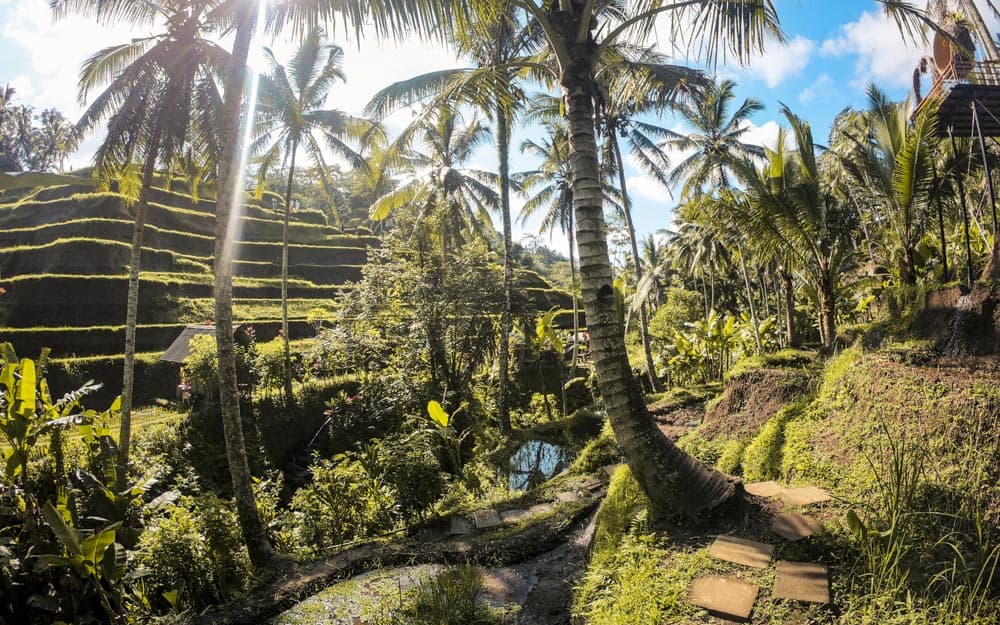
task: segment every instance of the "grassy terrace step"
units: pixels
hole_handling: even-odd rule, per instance
[[[3,241],[6,246],[37,246],[52,243],[61,239],[83,238],[131,243],[133,224],[129,219],[87,218],[26,227],[4,229]],[[330,258],[323,258],[323,250],[331,250],[334,255],[350,253],[355,260],[343,261],[349,264],[360,264],[366,262],[366,248],[379,246],[379,241],[376,237],[345,234],[328,235],[322,244],[302,245],[294,241],[290,245],[291,262],[307,262],[298,258],[322,258],[317,264],[331,262]],[[147,225],[144,234],[144,244],[151,249],[166,250],[181,254],[211,258],[214,246],[214,235],[198,234],[164,229],[153,225]],[[253,257],[271,255],[278,259],[280,255],[280,242],[244,241],[240,242],[242,258],[248,260],[261,259]]]
[[[122,195],[106,192],[102,193],[78,193],[74,195],[49,199],[39,199],[35,196],[17,203],[0,206],[0,228],[23,228],[71,220],[95,218],[131,220],[133,209],[127,206]],[[188,232],[205,236],[214,236],[215,217],[213,213],[176,207],[153,202],[148,207],[148,224],[171,231]],[[280,241],[282,230],[281,218],[274,212],[257,207],[247,206],[240,222],[242,240]],[[322,225],[292,222],[289,227],[290,240],[302,243],[324,244],[329,236],[341,234],[331,227]]]
[[[122,242],[76,238],[58,240],[44,245],[12,247],[0,250],[0,273],[9,276],[26,276],[40,274],[56,274],[85,275],[126,273],[129,265],[130,244]],[[366,251],[353,248],[343,248],[295,246],[290,249],[289,276],[322,285],[333,285],[359,280],[361,276],[361,268],[366,260]],[[212,258],[183,255],[166,250],[144,248],[142,262],[143,271],[174,273],[209,274],[212,270]],[[280,244],[265,244],[249,248],[259,255],[262,250],[271,252],[276,256],[273,260],[250,262],[242,260],[234,262],[234,275],[252,278],[280,279]],[[322,258],[324,252],[328,260],[320,264],[308,264],[301,261]]]
[[[278,319],[281,315],[281,302],[277,299],[244,299],[234,299],[234,320],[239,321],[253,321],[259,319]],[[214,313],[214,300],[209,297],[199,299],[188,299],[177,303],[175,314],[177,322],[200,323],[213,317]],[[318,308],[331,312],[335,311],[341,304],[335,299],[320,299],[300,298],[289,300],[289,318],[306,319],[312,310]]]
[[[130,244],[124,242],[76,238],[57,240],[47,244],[0,248],[0,268],[5,276],[28,276],[38,274],[81,274],[85,275],[117,273],[126,273],[129,265]],[[148,271],[183,273],[210,273],[212,259],[185,255],[166,250],[143,248],[142,267]]]
[[[13,343],[18,354],[33,356],[44,347],[52,348],[54,357],[109,355],[120,354],[124,348],[124,326],[92,326],[87,327],[35,328],[12,328],[0,330],[0,341]],[[187,323],[143,325],[137,327],[136,337],[137,351],[162,353],[180,333]],[[276,337],[281,326],[281,319],[260,319],[248,323],[254,327],[258,341],[267,341]],[[314,336],[313,327],[304,318],[290,319],[289,332],[292,339]]]
[[[6,315],[5,325],[13,327],[28,327],[39,324],[39,319],[50,325],[83,326],[117,324],[123,323],[127,296],[127,276],[38,275],[15,277],[1,282],[7,290],[2,306],[6,306],[6,312],[0,309],[0,321]],[[189,299],[210,298],[212,294],[212,275],[161,275],[146,273],[140,283],[140,319],[150,323],[175,321],[178,302]],[[234,282],[234,298],[280,299],[280,280],[236,278]],[[319,286],[303,280],[290,280],[288,297],[300,299],[330,299],[339,291],[331,286]]]

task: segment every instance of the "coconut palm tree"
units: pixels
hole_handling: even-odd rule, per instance
[[[141,256],[148,201],[157,162],[168,162],[199,134],[204,142],[215,130],[208,124],[198,124],[199,119],[212,121],[213,112],[219,109],[221,100],[213,78],[226,63],[228,54],[207,36],[211,26],[208,15],[213,3],[187,0],[160,0],[148,3],[165,21],[164,33],[101,49],[83,64],[79,84],[79,100],[86,102],[91,93],[103,87],[78,122],[77,131],[81,134],[90,132],[107,123],[107,133],[95,157],[95,174],[106,184],[118,179],[123,190],[135,189],[138,181],[138,196],[135,206],[130,260],[119,449],[119,480],[125,480],[130,448],[135,349]],[[138,159],[142,162],[141,170],[132,164]]]
[[[693,130],[686,134],[672,132],[664,144],[669,150],[692,153],[670,171],[669,182],[672,187],[683,182],[681,198],[691,198],[701,193],[707,185],[719,188],[728,188],[735,182],[733,168],[736,161],[758,159],[764,156],[763,148],[745,143],[743,139],[750,128],[749,121],[752,115],[764,109],[762,102],[752,98],[744,100],[735,110],[731,110],[735,95],[735,83],[729,79],[709,86],[697,100],[678,102],[674,107],[675,112]]]
[[[473,236],[485,237],[488,228],[492,225],[490,213],[499,207],[499,197],[494,187],[496,174],[466,167],[476,150],[490,140],[490,128],[474,117],[467,125],[455,109],[446,107],[436,110],[431,118],[423,120],[419,127],[408,133],[395,144],[396,158],[410,175],[409,179],[375,201],[371,208],[371,219],[381,221],[407,206],[417,207],[423,218],[439,213],[442,225],[440,236],[446,253]],[[420,147],[411,147],[414,142],[419,142]]]
[[[284,348],[283,386],[286,406],[294,404],[288,325],[288,228],[296,161],[300,147],[304,147],[313,164],[320,172],[324,187],[329,190],[331,186],[326,174],[328,167],[323,152],[324,146],[356,168],[367,168],[366,160],[343,140],[347,137],[359,139],[377,129],[372,123],[337,110],[324,108],[331,87],[338,81],[347,81],[342,69],[344,51],[336,45],[323,42],[323,32],[315,27],[305,35],[296,53],[287,66],[280,64],[270,49],[264,49],[271,73],[262,81],[258,111],[258,135],[251,149],[253,153],[261,153],[258,171],[259,189],[272,167],[283,160],[287,162],[288,172],[282,231],[281,275],[282,340]]]
[[[794,149],[788,149],[786,131],[780,131],[776,148],[767,152],[768,160],[763,170],[757,171],[752,163],[746,162],[738,166],[737,171],[747,185],[747,196],[735,196],[727,210],[735,219],[740,221],[765,257],[774,254],[784,254],[817,294],[820,334],[824,346],[832,347],[835,336],[835,302],[839,277],[852,261],[854,250],[853,237],[858,216],[824,188],[817,160],[817,148],[814,144],[810,125],[783,106],[782,112],[794,136],[796,145]]]
[[[514,10],[513,3],[507,3],[497,15],[496,19],[480,20],[472,30],[455,32],[453,44],[460,57],[468,57],[475,66],[433,72],[395,83],[376,94],[367,108],[368,112],[380,118],[390,111],[421,101],[425,102],[424,112],[410,127],[415,127],[422,123],[421,118],[438,108],[471,105],[492,120],[498,165],[498,186],[503,242],[504,297],[498,355],[498,420],[503,431],[511,431],[509,408],[509,346],[513,323],[511,307],[513,282],[513,269],[511,260],[512,236],[510,153],[511,127],[525,97],[518,83],[518,68],[529,60],[527,55],[538,47],[539,32],[522,24],[519,11]]]
[[[898,274],[904,283],[912,285],[917,281],[916,250],[925,233],[930,214],[931,195],[939,144],[936,134],[936,118],[932,107],[923,107],[911,125],[913,107],[911,101],[891,102],[883,92],[873,85],[868,85],[868,108],[861,118],[861,135],[854,135],[849,128],[844,131],[851,143],[839,161],[853,183],[855,195],[863,198],[875,209],[876,221],[884,224],[882,248],[886,251],[887,259],[898,268]]]

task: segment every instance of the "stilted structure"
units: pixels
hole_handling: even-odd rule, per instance
[[[1000,61],[992,60],[975,61],[975,45],[967,28],[959,27],[950,34],[936,33],[934,40],[933,71],[933,84],[926,97],[920,101],[919,74],[927,72],[929,59],[923,59],[914,74],[914,90],[919,101],[914,117],[933,105],[937,111],[937,131],[939,136],[948,138],[957,157],[956,138],[969,137],[971,158],[971,142],[977,142],[986,175],[986,185],[992,211],[992,232],[994,241],[991,259],[984,275],[993,274],[998,268],[998,220],[991,161],[986,148],[985,137],[1000,137]],[[970,286],[974,280],[969,229],[969,214],[962,177],[957,171],[955,176],[963,212],[967,261],[967,281]]]

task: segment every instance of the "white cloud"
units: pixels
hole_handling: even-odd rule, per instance
[[[894,87],[905,87],[911,83],[912,71],[920,57],[925,53],[925,46],[906,41],[900,34],[895,23],[880,13],[863,12],[857,21],[843,25],[839,36],[824,41],[820,51],[822,55],[834,58],[854,58],[854,86],[859,87],[870,81]]]
[[[771,120],[761,125],[757,125],[751,122],[744,125],[747,129],[742,138],[743,143],[765,147],[773,147],[777,139],[780,127],[777,121]]]
[[[763,53],[750,60],[748,67],[749,73],[761,79],[771,88],[775,88],[791,77],[798,75],[809,63],[816,46],[814,41],[801,36],[796,36],[785,45],[768,45]]]
[[[798,96],[799,101],[803,104],[807,104],[819,98],[825,97],[829,95],[832,89],[833,82],[829,74],[824,73],[818,77],[815,81],[803,89]]]

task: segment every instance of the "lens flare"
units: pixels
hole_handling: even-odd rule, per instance
[[[231,268],[235,253],[236,244],[242,238],[242,220],[244,205],[245,188],[250,156],[249,152],[252,140],[260,82],[260,72],[262,68],[263,52],[261,41],[263,30],[260,26],[266,13],[267,0],[258,0],[257,14],[258,18],[258,26],[255,30],[250,47],[247,70],[250,74],[246,94],[246,102],[243,120],[243,130],[239,146],[239,154],[236,164],[236,174],[234,178],[232,193],[232,204],[230,208],[226,239],[223,248],[221,262],[227,267]]]

